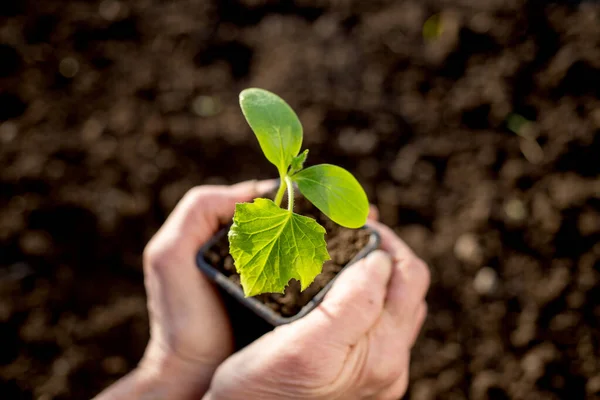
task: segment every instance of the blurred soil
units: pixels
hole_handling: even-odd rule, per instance
[[[590,3],[513,0],[294,0],[200,0],[64,1],[2,0],[0,12],[0,397],[8,399],[86,399],[137,365],[149,335],[140,258],[144,246],[185,191],[196,185],[274,176],[237,107],[237,93],[250,85],[276,91],[297,110],[305,128],[305,146],[310,148],[309,164],[327,161],[353,170],[381,211],[381,220],[392,226],[432,267],[428,320],[413,353],[409,399],[580,399],[600,396],[600,6]]]

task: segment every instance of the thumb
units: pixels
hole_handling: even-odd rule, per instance
[[[363,259],[345,269],[336,280],[320,305],[306,316],[293,324],[304,325],[301,329],[310,330],[323,339],[327,337],[339,344],[352,345],[377,322],[384,306],[388,283],[392,273],[392,262],[390,256],[382,250],[376,250]]]
[[[188,257],[188,253],[196,251],[198,247],[207,241],[216,231],[220,224],[230,221],[233,215],[236,203],[248,201],[255,197],[259,196],[275,186],[275,180],[268,180],[264,181],[250,181],[242,182],[232,186],[199,186],[188,191],[172,212],[150,243],[149,247],[165,250],[170,249],[168,256],[179,253],[185,253],[185,257]]]

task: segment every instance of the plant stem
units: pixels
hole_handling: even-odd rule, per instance
[[[277,193],[275,197],[274,202],[277,206],[281,206],[282,198],[283,200],[283,195],[285,194],[287,185],[287,181],[284,179],[280,179],[280,185],[278,189]]]
[[[289,212],[293,212],[294,202],[294,193],[293,184],[289,176],[285,176],[285,183],[287,184],[288,202],[288,210]]]

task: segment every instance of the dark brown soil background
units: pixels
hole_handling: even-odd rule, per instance
[[[274,176],[236,105],[239,91],[249,86],[264,87],[281,95],[297,110],[304,125],[310,164],[326,161],[349,167],[364,184],[371,199],[380,207],[382,220],[393,227],[431,266],[430,314],[413,356],[409,399],[583,399],[600,395],[600,5],[518,0],[295,0],[141,0],[121,1],[1,0],[0,9],[0,223],[0,397],[4,399],[87,399],[136,365],[148,337],[140,255],[145,244],[186,190],[197,185]],[[442,33],[424,40],[423,23],[433,15],[443,26]],[[515,130],[515,114],[534,122]]]

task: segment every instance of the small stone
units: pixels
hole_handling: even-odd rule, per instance
[[[516,329],[511,332],[510,339],[512,344],[517,347],[522,347],[527,345],[535,336],[537,328],[538,310],[535,306],[527,306],[519,315]]]
[[[71,366],[69,362],[64,358],[58,358],[54,363],[52,368],[54,373],[58,376],[66,376],[68,375],[70,370],[71,370]]]
[[[530,163],[534,164],[538,164],[542,162],[544,158],[544,152],[542,148],[536,140],[521,139],[520,143],[520,147],[521,151],[525,157]]]
[[[436,381],[432,379],[422,379],[416,381],[412,386],[411,394],[411,398],[418,400],[432,400],[436,398],[437,391],[436,388]]]
[[[600,232],[600,214],[591,210],[586,210],[580,214],[578,222],[578,228],[583,236],[588,236]]]
[[[544,372],[544,368],[547,363],[555,358],[557,353],[556,349],[552,344],[544,343],[532,349],[525,355],[521,361],[521,366],[526,377],[532,380],[535,380],[542,376]]]
[[[585,296],[583,292],[579,291],[575,291],[570,293],[566,296],[568,306],[573,309],[576,309],[582,307],[585,301]]]
[[[600,374],[589,379],[586,384],[586,392],[590,395],[595,395],[599,393],[600,391]]]
[[[415,147],[408,145],[403,148],[398,154],[395,160],[389,168],[389,172],[392,178],[398,182],[402,182],[403,183],[408,182],[412,175],[414,167],[419,158],[419,152]]]
[[[201,117],[209,117],[217,115],[221,111],[221,107],[218,100],[211,96],[200,95],[195,98],[192,103],[192,111],[197,115]]]
[[[378,142],[377,136],[372,132],[364,130],[358,131],[352,128],[348,128],[339,133],[338,142],[339,147],[347,153],[350,154],[362,155],[371,154],[376,147]]]
[[[506,214],[509,219],[515,222],[520,222],[524,220],[527,216],[527,210],[524,204],[521,200],[517,199],[511,199],[506,201],[504,205],[504,210]]]
[[[100,3],[98,10],[99,14],[105,19],[111,21],[116,19],[119,15],[122,8],[120,1],[110,0],[105,0]]]
[[[102,366],[105,371],[110,374],[116,375],[125,373],[127,370],[127,364],[126,360],[122,357],[118,356],[112,356],[105,358],[102,362]]]
[[[27,231],[21,236],[20,240],[20,244],[22,249],[26,254],[33,255],[43,255],[48,252],[51,248],[51,239],[47,233],[42,231]]]
[[[553,331],[562,331],[566,330],[571,329],[576,326],[579,321],[578,315],[573,312],[564,312],[555,316],[550,322],[550,329]]]
[[[105,129],[105,123],[96,118],[92,117],[86,121],[82,127],[81,136],[84,141],[93,141],[97,139],[101,136]]]
[[[62,59],[59,65],[59,70],[60,74],[66,78],[72,78],[76,76],[79,71],[79,62],[75,58],[71,57],[67,57]]]
[[[15,139],[17,135],[18,131],[18,129],[17,124],[13,122],[8,121],[1,124],[0,125],[0,141],[4,143],[8,143]]]
[[[494,292],[498,285],[498,276],[495,270],[490,267],[482,267],[478,272],[473,282],[473,285],[476,292],[481,295],[488,295]]]
[[[460,236],[457,240],[454,247],[454,252],[457,258],[462,261],[476,264],[481,261],[482,257],[482,251],[477,239],[476,235],[471,233],[467,233]]]

